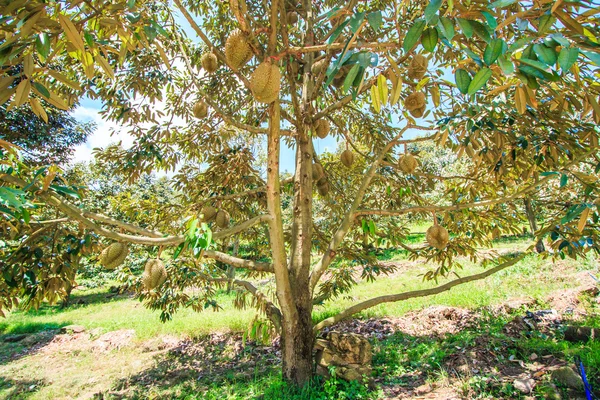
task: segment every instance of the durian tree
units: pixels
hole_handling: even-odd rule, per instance
[[[44,203],[84,229],[116,243],[131,243],[164,249],[166,265],[150,260],[145,278],[130,281],[150,307],[161,309],[168,318],[179,306],[218,307],[211,298],[215,287],[230,282],[245,292],[281,336],[283,377],[299,385],[312,376],[314,337],[324,328],[378,304],[439,293],[462,283],[482,279],[521,260],[534,249],[488,261],[480,274],[457,278],[426,290],[373,297],[321,321],[313,321],[313,308],[346,292],[361,276],[369,280],[391,271],[373,258],[372,247],[401,246],[413,256],[437,266],[424,277],[438,281],[459,266],[461,258],[480,259],[476,248],[490,245],[490,237],[515,232],[527,220],[521,205],[524,199],[543,204],[550,212],[534,234],[550,243],[541,257],[577,257],[598,249],[599,95],[600,36],[597,5],[590,1],[373,1],[185,1],[162,2],[144,1],[67,1],[58,3],[6,0],[1,2],[1,102],[13,107],[26,104],[45,121],[48,107],[67,109],[83,95],[103,102],[103,117],[116,121],[137,140],[130,149],[112,147],[97,153],[98,160],[115,164],[114,173],[133,181],[153,170],[178,169],[173,179],[182,197],[178,220],[160,232],[84,210],[60,176],[33,170],[18,161],[11,143],[2,142],[2,227],[6,233],[36,221],[37,204]],[[429,171],[410,150],[420,142],[445,148],[470,166],[469,171]],[[426,244],[406,245],[407,217],[431,218]],[[345,155],[317,154],[315,142],[330,135],[344,143]],[[282,144],[296,150],[294,177],[282,179],[280,158]],[[234,236],[257,247],[251,255],[233,256],[225,243]],[[268,149],[265,165],[258,167],[249,143],[261,143]],[[267,275],[274,283],[274,296],[259,291],[253,278]],[[217,260],[240,271],[234,277],[214,265]],[[440,196],[431,196],[432,187],[442,191]],[[241,294],[238,305],[249,304]],[[195,287],[193,296],[184,289]]]

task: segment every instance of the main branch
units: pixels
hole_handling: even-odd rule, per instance
[[[523,253],[515,258],[500,264],[495,267],[480,273],[456,279],[439,286],[433,288],[411,291],[398,294],[386,295],[373,298],[357,304],[343,311],[336,315],[323,320],[314,326],[315,333],[342,320],[358,313],[362,311],[373,307],[383,303],[395,302],[405,300],[412,298],[429,296],[441,293],[447,291],[456,286],[466,283],[486,278],[517,263],[525,257],[527,253]]]

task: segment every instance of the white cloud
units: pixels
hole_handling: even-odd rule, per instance
[[[119,130],[119,125],[113,122],[104,120],[99,113],[100,109],[88,106],[80,106],[72,112],[73,117],[83,122],[93,121],[96,125],[96,130],[90,135],[85,143],[76,147],[73,162],[90,161],[93,157],[92,153],[94,148],[101,148],[113,143],[121,141],[124,148],[128,148],[132,146],[134,142],[134,138],[125,132]]]

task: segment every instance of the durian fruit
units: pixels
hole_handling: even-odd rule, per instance
[[[226,228],[229,226],[230,220],[230,216],[228,212],[224,210],[219,210],[216,215],[216,223],[218,227],[222,228]]]
[[[105,248],[101,253],[99,257],[100,262],[106,269],[113,270],[122,264],[128,254],[128,246],[123,243],[116,242]]]
[[[202,216],[203,221],[208,222],[214,219],[217,213],[217,211],[214,207],[210,206],[204,206],[201,211],[203,218]]]
[[[425,111],[426,107],[426,98],[424,92],[415,92],[406,97],[404,103],[406,108],[410,113],[413,117],[418,118],[422,117]]]
[[[319,194],[324,197],[325,196],[329,193],[330,187],[329,183],[325,177],[322,177],[317,183],[317,189]]]
[[[411,154],[404,154],[399,158],[398,165],[401,171],[407,174],[412,174],[418,166],[418,162],[415,157]]]
[[[208,107],[206,103],[204,101],[200,100],[194,105],[193,109],[193,113],[196,118],[200,119],[205,118],[208,114]]]
[[[328,120],[324,118],[317,120],[314,126],[315,132],[318,137],[322,139],[324,139],[329,134],[330,128],[330,124]]]
[[[210,74],[214,73],[218,68],[218,60],[215,54],[211,52],[210,52],[203,54],[201,58],[201,64],[204,69]]]
[[[287,20],[288,24],[293,25],[297,23],[298,21],[298,13],[294,11],[290,11],[288,12],[287,13]]]
[[[324,177],[325,173],[323,168],[321,164],[319,163],[313,163],[312,168],[312,177],[314,181],[317,181]]]
[[[447,230],[443,227],[437,224],[432,226],[427,230],[426,235],[426,239],[428,244],[440,250],[444,249],[447,245],[449,241],[449,234]]]
[[[348,148],[341,153],[341,162],[348,168],[352,166],[354,160],[354,156],[352,152]]]
[[[332,82],[333,86],[339,89],[343,86],[347,73],[347,72],[344,67],[337,72]]]
[[[494,227],[491,233],[492,239],[496,240],[497,239],[501,237],[501,231],[497,226],[495,227]]]
[[[163,262],[159,259],[148,259],[145,265],[144,272],[142,276],[142,282],[145,289],[150,290],[157,288],[165,282],[167,278],[167,272]]]
[[[324,72],[327,67],[327,59],[324,58],[314,63],[311,68],[311,73],[315,76],[319,76],[323,72]]]
[[[411,59],[408,69],[408,77],[413,80],[421,80],[427,72],[428,63],[428,59],[422,55],[417,55]]]
[[[281,74],[277,65],[267,61],[261,63],[252,74],[250,78],[250,86],[254,97],[258,102],[265,103],[271,103],[277,99],[279,95],[281,80]]]
[[[240,29],[235,29],[226,40],[225,49],[225,56],[228,64],[235,70],[237,70],[245,65],[252,57],[252,51],[245,35]]]

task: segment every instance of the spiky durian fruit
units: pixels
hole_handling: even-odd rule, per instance
[[[116,242],[118,243],[113,243],[102,251],[99,257],[100,263],[107,269],[111,270],[115,269],[123,263],[129,252],[127,244]]]
[[[142,282],[144,286],[147,290],[151,290],[157,288],[165,282],[167,278],[167,272],[163,262],[159,259],[148,259],[145,265],[144,272],[142,276]]]
[[[278,98],[281,82],[281,74],[278,66],[270,61],[266,61],[261,63],[252,74],[250,80],[250,85],[253,96],[258,101],[262,103],[271,103]]]
[[[341,153],[340,159],[341,157],[341,161],[347,168],[351,167],[354,161],[354,154],[348,148]]]
[[[193,113],[196,118],[200,119],[205,118],[208,114],[208,107],[206,103],[204,101],[200,100],[194,105],[193,109]]]
[[[214,53],[210,52],[203,54],[200,61],[203,68],[210,74],[214,73],[218,68],[218,61],[217,57]]]
[[[240,29],[235,29],[226,40],[225,49],[225,57],[229,65],[235,70],[237,70],[245,65],[252,57],[252,51],[245,34]]]
[[[314,125],[314,129],[317,136],[322,139],[326,137],[329,134],[330,130],[330,124],[328,120],[324,118],[320,118]]]
[[[412,174],[418,166],[418,162],[415,157],[411,154],[404,154],[399,158],[398,165],[401,171],[407,174]]]
[[[437,225],[433,225],[427,230],[426,235],[426,239],[428,244],[440,250],[444,249],[447,245],[449,241],[449,234],[447,230],[443,226]]]

